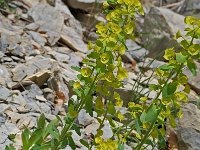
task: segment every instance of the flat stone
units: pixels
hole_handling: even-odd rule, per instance
[[[188,78],[188,82],[193,90],[198,93],[200,93],[200,63],[196,62],[195,61],[197,68],[197,75],[195,76],[188,70],[190,69],[184,69],[184,74],[186,74]]]
[[[34,6],[28,11],[29,17],[30,15],[33,19],[35,24],[37,24],[39,27],[39,31],[42,32],[46,32],[48,36],[48,38],[47,39],[50,45],[55,45],[56,42],[60,39],[60,35],[63,27],[64,22],[64,18],[60,12],[58,11],[53,7],[47,4],[39,4]]]
[[[44,46],[46,44],[47,40],[43,37],[42,37],[40,33],[35,32],[31,31],[27,32],[30,34],[34,41],[41,45],[42,46]]]
[[[85,43],[83,41],[79,34],[71,27],[64,26],[61,34],[61,38],[60,40],[61,42],[69,47],[75,51],[79,51],[85,53],[87,52],[87,47]]]
[[[60,61],[64,63],[68,63],[70,58],[68,55],[57,52],[54,51],[50,51],[48,54],[52,56],[55,60]]]
[[[4,87],[0,87],[0,101],[7,101],[8,98],[11,94],[10,90]]]
[[[25,77],[30,76],[42,70],[46,70],[51,69],[51,68],[53,64],[52,60],[51,60],[48,58],[46,58],[42,56],[39,56],[32,58],[24,64],[19,64],[12,70],[13,76],[13,78],[12,76],[13,81],[22,81]]]
[[[173,47],[173,46],[178,43],[172,38],[179,29],[183,34],[186,26],[184,22],[184,16],[177,14],[172,11],[168,9],[155,7],[152,7],[149,13],[145,15],[145,18],[144,23],[142,29],[144,34],[142,34],[142,42],[145,47],[150,51],[149,56],[154,58],[163,54],[165,49]],[[160,57],[160,60],[164,58]]]
[[[7,68],[5,66],[1,65],[0,66],[0,85],[1,85],[5,86],[8,82],[12,82],[11,81],[10,73],[9,73]]]
[[[102,3],[105,1],[103,0],[63,0],[67,5],[73,8],[78,9],[89,11],[99,11],[101,9],[102,5]]]
[[[92,123],[93,122],[97,121],[96,120],[93,116],[92,118],[87,112],[86,114],[86,110],[82,109],[79,114],[78,116],[78,120],[79,124],[84,125],[82,126],[86,126]]]
[[[180,149],[183,150],[198,150],[200,146],[200,111],[197,107],[196,105],[189,103],[190,104],[186,104],[182,109],[183,113],[183,118],[179,119],[177,129],[176,131],[178,139],[178,144]]]
[[[132,56],[134,60],[138,61],[142,61],[149,53],[145,48],[143,48],[133,41],[131,40],[127,40],[126,43],[126,45],[128,48],[127,52]]]

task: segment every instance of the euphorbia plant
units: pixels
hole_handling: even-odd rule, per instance
[[[191,37],[190,40],[185,39],[179,32],[176,35],[176,39],[183,38],[180,43],[181,49],[176,53],[175,48],[167,49],[164,56],[168,63],[156,69],[156,74],[158,78],[158,84],[149,85],[149,88],[157,92],[157,96],[151,100],[150,104],[147,103],[147,97],[141,97],[139,101],[130,100],[127,106],[123,102],[119,94],[115,90],[123,86],[122,81],[129,76],[123,65],[121,57],[126,52],[126,40],[135,38],[133,33],[135,26],[134,22],[136,13],[143,14],[143,9],[139,0],[108,0],[103,4],[107,22],[101,23],[96,26],[99,37],[94,43],[89,42],[88,47],[91,51],[83,61],[83,67],[74,67],[79,73],[77,77],[77,81],[70,82],[73,87],[73,91],[77,96],[76,100],[70,99],[68,106],[68,111],[63,123],[59,117],[48,124],[47,125],[43,114],[38,120],[37,127],[33,132],[26,128],[22,134],[23,150],[35,149],[36,150],[44,150],[49,149],[56,150],[64,148],[68,145],[74,150],[76,146],[73,140],[71,130],[75,130],[78,135],[81,135],[80,127],[74,122],[81,109],[85,109],[92,117],[94,110],[97,114],[97,120],[99,123],[99,128],[93,140],[89,142],[83,140],[79,141],[90,150],[94,147],[101,150],[120,149],[124,149],[124,144],[130,141],[136,144],[134,148],[137,150],[143,149],[150,144],[153,148],[156,145],[165,146],[165,131],[164,127],[166,117],[172,126],[175,126],[175,118],[183,116],[180,110],[181,103],[187,101],[187,95],[189,92],[189,87],[187,84],[187,76],[183,74],[183,67],[187,66],[194,75],[196,72],[196,67],[193,58],[199,58],[200,45],[193,43],[194,39],[198,39],[200,34],[199,30],[200,24],[200,20],[190,17],[185,18],[186,24],[192,25],[192,28],[186,28],[187,33],[186,36]],[[113,136],[106,140],[101,137],[103,133],[104,121],[108,121],[113,130]],[[126,114],[121,114],[120,109],[116,110],[116,106],[119,108],[123,106],[129,108]],[[7,146],[7,150],[13,150],[14,146]],[[96,97],[93,93],[97,93]],[[181,85],[183,90],[180,90]]]

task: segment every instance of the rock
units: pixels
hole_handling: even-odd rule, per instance
[[[133,41],[131,40],[127,40],[126,43],[126,45],[128,48],[127,52],[132,56],[134,60],[138,61],[142,61],[149,53],[145,48],[143,48]]]
[[[82,109],[79,114],[78,117],[78,121],[80,125],[86,126],[92,123],[98,121],[93,117],[91,117],[87,112],[86,114],[86,110]]]
[[[55,9],[59,11],[63,14],[68,18],[71,17],[69,18],[74,18],[74,17],[71,13],[68,7],[66,7],[68,6],[64,4],[62,0],[56,0],[55,5]]]
[[[192,73],[188,70],[190,69],[184,69],[184,74],[187,75],[188,79],[188,82],[193,90],[198,93],[200,93],[200,63],[196,62],[197,70],[197,75],[196,76],[192,75]]]
[[[10,73],[9,73],[7,68],[5,66],[1,65],[0,66],[0,85],[6,86],[7,83],[11,82],[11,80]]]
[[[89,14],[79,13],[75,13],[74,16],[80,21],[82,25],[86,27],[88,30],[93,29],[95,28],[96,24],[98,24],[100,22],[106,22],[106,20],[102,17],[99,15]]]
[[[45,32],[48,36],[48,38],[47,39],[50,45],[55,45],[56,42],[60,39],[60,35],[63,27],[64,22],[64,18],[60,12],[55,9],[55,8],[50,6],[47,4],[39,4],[34,6],[28,11],[29,17],[30,15],[33,19],[35,24],[37,24],[39,27],[39,32]]]
[[[11,94],[10,90],[4,87],[0,87],[0,101],[7,101],[8,98]]]
[[[188,103],[190,104],[186,104],[182,109],[183,113],[183,118],[178,121],[177,131],[178,142],[179,148],[182,150],[199,150],[200,146],[200,110],[194,104]]]
[[[31,31],[27,32],[29,33],[35,42],[36,42],[42,46],[44,46],[46,43],[47,42],[45,38],[40,35],[40,33],[35,32]]]
[[[26,78],[25,79],[25,80],[29,80],[35,83],[40,87],[41,86],[45,83],[46,83],[48,79],[49,79],[51,75],[51,71],[47,70],[40,70],[42,71],[38,72],[37,73]]]
[[[70,58],[68,55],[57,52],[53,51],[48,52],[49,56],[50,54],[51,56],[52,57],[56,60],[64,63],[68,63]]]
[[[0,126],[0,149],[5,149],[6,145],[8,145],[12,143],[10,140],[9,142],[8,135],[12,134],[16,134],[20,131],[15,124],[9,123],[5,123],[5,124]]]
[[[63,76],[59,70],[57,70],[58,68],[54,70],[54,74],[49,78],[47,82],[48,88],[53,89],[51,90],[55,91],[56,96],[56,100],[54,101],[58,100],[56,101],[61,101],[62,103],[67,102],[68,102],[69,98],[68,92],[69,94],[68,86],[67,88],[66,82]]]
[[[12,68],[13,78],[12,76],[13,81],[22,81],[26,76],[30,76],[37,72],[38,72],[42,70],[47,70],[52,68],[53,62],[51,59],[43,57],[44,56],[39,56],[35,57],[31,59],[24,64],[18,64],[13,70]]]
[[[165,62],[150,58],[147,58],[143,61],[145,62],[142,62],[138,63],[138,66],[142,68],[151,69],[155,69],[167,63],[165,63]]]
[[[199,14],[200,8],[200,1],[198,0],[186,0],[188,1],[184,1],[182,5],[184,6],[180,8],[182,9],[180,10],[181,14],[185,15],[186,16],[194,16],[199,18],[200,16],[200,12]]]
[[[144,33],[142,36],[142,41],[146,48],[150,51],[149,56],[152,57],[161,56],[166,48],[170,48],[174,46],[177,43],[174,39],[173,41],[173,37],[178,30],[179,30],[183,33],[186,26],[184,23],[184,16],[177,14],[173,12],[168,9],[162,8],[152,7],[150,11],[145,17],[144,24],[142,28]]]
[[[61,38],[60,40],[61,42],[69,47],[75,51],[79,51],[85,53],[87,52],[87,47],[85,43],[83,41],[80,36],[74,29],[70,27],[64,26],[61,34]]]
[[[102,6],[102,2],[103,4],[104,0],[72,0],[74,1],[70,0],[63,0],[68,6],[76,9],[80,9],[86,11],[100,11]]]
[[[4,117],[1,113],[0,115],[0,127],[3,123],[4,125],[6,121],[5,115]]]

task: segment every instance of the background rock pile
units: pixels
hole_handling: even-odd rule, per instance
[[[13,0],[9,4],[9,9],[0,8],[0,93],[0,149],[4,149],[7,144],[12,143],[8,139],[9,134],[17,134],[17,140],[15,146],[19,148],[20,142],[20,132],[24,127],[33,128],[36,124],[36,118],[43,112],[49,121],[55,118],[55,115],[59,115],[64,116],[67,107],[67,103],[72,94],[68,81],[76,79],[76,72],[69,67],[74,66],[80,66],[82,61],[88,52],[86,44],[88,40],[94,40],[98,37],[95,33],[95,25],[101,21],[105,21],[104,16],[101,11],[103,0]],[[153,69],[163,64],[161,56],[156,58],[161,61],[155,61],[147,67],[153,57],[160,56],[166,48],[173,46],[177,42],[172,39],[178,28],[182,33],[185,27],[184,21],[184,15],[193,15],[200,18],[200,0],[145,0],[144,3],[146,14],[144,17],[138,15],[137,30],[138,36],[135,41],[127,40],[128,51],[123,57],[124,65],[129,71],[129,78],[124,83],[124,89],[117,89],[126,102],[130,100],[138,97],[138,90],[143,95],[148,95],[150,100],[155,97],[155,93],[149,91],[148,84],[157,82],[153,74]],[[200,149],[200,112],[199,108],[200,76],[200,71],[195,78],[190,74],[188,70],[184,71],[189,77],[189,83],[193,89],[189,95],[190,103],[183,107],[184,118],[178,121],[178,126],[175,132],[177,136],[177,142],[181,150],[196,150]],[[77,149],[85,149],[79,142],[80,138],[90,139],[95,132],[99,125],[95,118],[91,117],[82,109],[77,121],[83,127],[81,137],[74,133],[73,136],[76,141]],[[103,129],[106,133],[103,138],[109,138],[113,135],[107,122]],[[133,84],[137,85],[138,89],[133,89]],[[138,78],[144,71],[142,78]],[[132,149],[129,145],[125,149]],[[200,70],[200,63],[197,68]],[[125,109],[120,111],[126,111]]]

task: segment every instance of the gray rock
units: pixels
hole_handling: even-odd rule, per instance
[[[165,63],[165,62],[150,58],[147,58],[143,61],[145,62],[142,62],[138,63],[138,66],[142,68],[151,69],[155,69],[167,63]]]
[[[10,82],[11,82],[11,80],[10,73],[9,73],[7,68],[5,66],[1,65],[0,66],[0,85],[6,86],[5,85]]]
[[[186,16],[191,16],[200,17],[200,12],[199,14],[200,8],[200,1],[198,0],[185,0],[183,4],[182,3],[183,8],[182,6],[180,11],[181,13],[182,14]]]
[[[4,117],[1,113],[0,115],[0,127],[3,123],[4,125],[6,121],[5,115]]]
[[[22,81],[26,76],[30,76],[37,72],[41,71],[42,70],[47,70],[52,68],[53,62],[51,59],[43,57],[44,56],[39,56],[35,57],[31,59],[24,64],[18,64],[13,70],[12,68],[13,78],[12,76],[13,81]]]
[[[99,11],[101,9],[102,3],[105,1],[103,0],[63,0],[68,6],[76,9],[79,9],[87,11]]]
[[[54,8],[47,4],[40,4],[33,6],[29,11],[28,13],[33,19],[35,23],[35,24],[39,25],[39,31],[44,32],[48,35],[48,41],[50,44],[51,45],[55,45],[55,44],[60,38],[60,36],[64,22],[64,18],[61,13]]]
[[[30,34],[34,41],[41,45],[42,46],[44,46],[46,44],[47,40],[43,37],[40,35],[40,33],[35,32],[31,31],[27,32]]]
[[[0,149],[3,149],[1,150],[5,149],[6,145],[8,145],[12,143],[13,142],[9,141],[8,136],[10,134],[16,134],[20,131],[19,130],[15,124],[9,123],[5,123],[5,124],[0,126]]]
[[[193,90],[198,93],[200,93],[200,63],[196,62],[197,70],[197,75],[196,76],[192,75],[192,74],[188,69],[184,69],[184,74],[186,74],[188,78],[188,82]]]
[[[74,17],[71,13],[68,7],[66,7],[68,6],[64,4],[62,0],[56,0],[55,5],[55,9],[59,11],[67,17],[69,17],[74,18]]]
[[[141,61],[150,53],[144,48],[143,48],[133,41],[131,40],[127,40],[126,42],[126,46],[128,47],[127,53],[128,52],[133,58],[134,59],[137,61]]]
[[[0,87],[0,101],[7,101],[8,98],[11,94],[10,90],[4,87]]]
[[[68,55],[57,52],[53,51],[51,51],[47,54],[51,55],[51,57],[52,57],[56,60],[64,63],[68,63],[70,58]]]
[[[173,41],[173,37],[178,30],[179,30],[183,33],[184,30],[186,26],[184,23],[184,16],[177,14],[167,9],[163,8],[152,7],[150,11],[145,17],[145,19],[143,27],[142,27],[144,34],[142,34],[142,41],[146,48],[150,51],[149,56],[153,57],[160,56],[161,56],[166,48],[172,47],[177,43],[174,39]]]
[[[86,110],[82,109],[79,114],[78,116],[78,120],[79,124],[80,124],[84,126],[86,126],[94,122],[96,122],[96,120],[93,116],[92,118],[87,112],[86,114]]]
[[[70,27],[64,26],[61,34],[61,38],[60,41],[64,44],[66,45],[72,49],[76,51],[79,51],[85,53],[87,52],[87,48],[86,44],[85,44],[80,36],[80,34],[79,34],[75,31],[76,30]]]
[[[178,141],[179,147],[181,150],[199,150],[200,146],[200,111],[197,107],[196,105],[189,103],[191,104],[187,104],[182,108],[183,114],[183,118],[178,121],[177,132]]]

